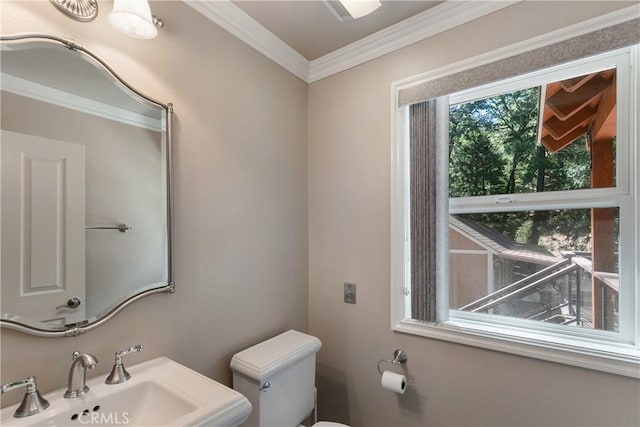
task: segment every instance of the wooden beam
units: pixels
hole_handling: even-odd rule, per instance
[[[545,129],[554,139],[559,140],[580,126],[586,127],[586,125],[599,110],[595,107],[587,106],[568,119],[563,121],[554,116],[547,120],[543,125]]]
[[[611,80],[598,75],[598,76],[590,80],[588,84],[584,85],[574,92],[561,91],[546,100],[546,106],[561,120],[566,120],[578,112],[585,107],[601,94],[611,84]]]
[[[592,137],[594,141],[614,138],[616,135],[617,126],[616,113],[616,79],[614,74],[611,84],[604,92],[598,106],[598,111],[593,124]]]
[[[545,146],[550,153],[554,153],[562,149],[572,143],[577,139],[585,135],[587,130],[586,126],[582,127],[574,130],[570,133],[564,137],[558,140],[554,138],[549,134],[545,136],[541,139],[541,143]]]
[[[588,82],[598,74],[596,72],[591,74],[585,75],[566,80],[559,82],[563,90],[567,92],[574,92]]]
[[[610,272],[615,272],[615,237],[614,232],[615,208],[592,208],[591,213],[591,230],[592,264],[593,271]],[[614,157],[613,138],[596,140],[592,142],[591,152],[592,158],[591,183],[592,188],[614,187]],[[597,329],[613,330],[613,310],[611,298],[607,298],[604,294],[605,285],[592,273],[592,305],[593,327]]]

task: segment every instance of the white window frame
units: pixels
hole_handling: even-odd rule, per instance
[[[625,228],[620,230],[620,276],[624,281],[620,282],[620,333],[553,325],[513,318],[449,310],[449,319],[441,323],[427,323],[412,319],[410,315],[410,294],[408,262],[410,258],[409,235],[409,198],[408,107],[397,108],[398,91],[411,85],[411,81],[394,83],[392,87],[391,246],[391,328],[395,331],[460,343],[633,377],[640,378],[640,265],[638,261],[640,254],[640,133],[638,119],[640,112],[640,44],[555,67],[450,95],[450,104],[467,102],[567,78],[606,68],[617,67],[617,109],[618,141],[630,141],[616,145],[616,188],[590,189],[509,195],[510,203],[496,203],[502,196],[480,196],[450,200],[449,213],[501,212],[534,209],[610,207],[619,207],[620,223]],[[447,67],[447,72],[451,73],[474,66],[468,61],[458,67]],[[430,73],[435,79],[446,73],[441,69]],[[421,84],[430,79],[421,77]]]

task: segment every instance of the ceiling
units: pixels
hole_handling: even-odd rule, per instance
[[[513,5],[522,0],[455,0],[441,1],[419,0],[382,0],[382,6],[369,15],[355,20],[340,21],[322,0],[182,0],[189,6],[216,24],[306,82],[311,83],[367,62],[443,32]]]
[[[310,61],[318,58],[431,8],[444,1],[409,0],[382,0],[382,6],[369,15],[353,20],[340,22],[325,2],[320,0],[290,1],[255,0],[232,0],[232,3],[254,19],[267,29]]]

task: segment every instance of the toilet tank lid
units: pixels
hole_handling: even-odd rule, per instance
[[[316,337],[293,330],[288,331],[257,344],[234,355],[231,361],[231,369],[259,382],[263,381],[296,362],[318,351],[321,347],[321,341]]]

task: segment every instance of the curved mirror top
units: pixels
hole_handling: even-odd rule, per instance
[[[0,320],[3,327],[43,336],[64,336],[75,335],[95,328],[141,297],[158,292],[173,292],[171,261],[170,182],[172,105],[160,103],[135,91],[95,55],[73,42],[51,36],[2,36],[0,66],[1,136],[0,169],[1,219]]]

